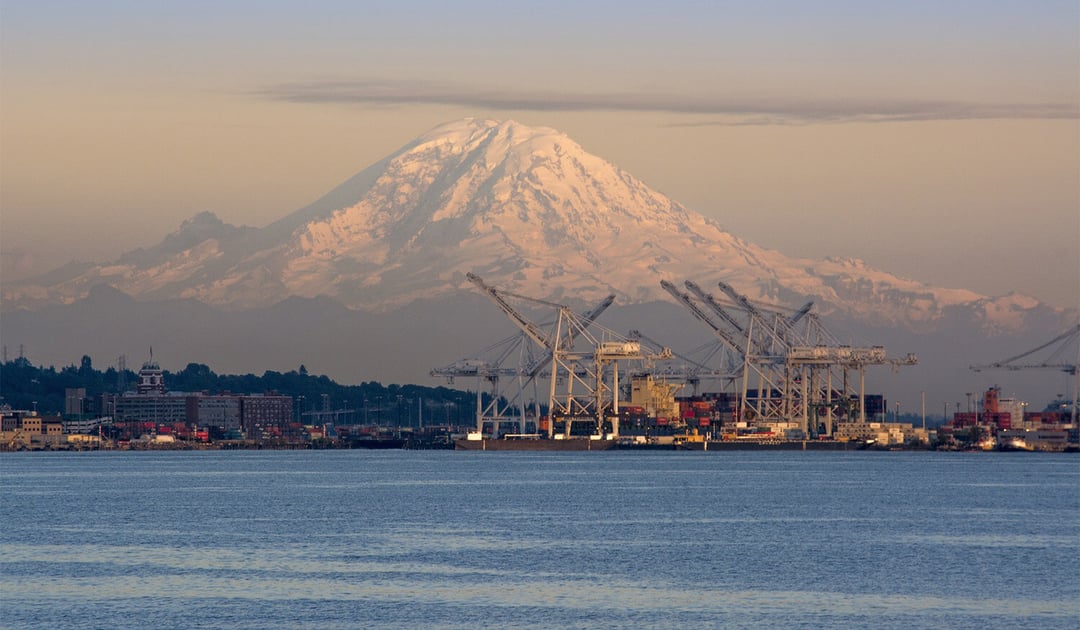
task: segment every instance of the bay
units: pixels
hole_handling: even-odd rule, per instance
[[[723,452],[494,453],[438,451],[209,451],[205,452],[20,453],[0,455],[0,625],[11,628],[462,628],[821,627],[1076,628],[1080,622],[1080,461],[1073,456],[1031,453]]]

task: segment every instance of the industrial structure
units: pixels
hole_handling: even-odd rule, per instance
[[[841,343],[823,325],[809,302],[794,310],[754,302],[724,282],[717,283],[722,295],[717,298],[692,281],[685,282],[686,292],[665,280],[660,285],[707,327],[714,339],[689,353],[677,354],[637,329],[623,336],[594,323],[615,299],[610,295],[591,309],[579,314],[563,304],[498,290],[470,272],[467,278],[509,318],[520,331],[471,357],[431,371],[432,375],[451,379],[465,377],[477,379],[476,435],[503,435],[503,425],[516,424],[516,436],[567,438],[578,436],[619,438],[621,422],[627,433],[652,439],[662,435],[704,438],[702,428],[715,437],[718,427],[728,436],[776,436],[795,439],[835,435],[838,423],[868,423],[867,400],[882,402],[865,393],[865,368],[874,365],[903,366],[917,363],[914,355],[890,359],[883,346],[855,347]],[[702,381],[717,381],[719,393],[701,394]],[[544,317],[534,321],[526,313],[545,312]],[[686,386],[691,390],[689,397],[675,395]]]
[[[987,364],[969,366],[973,371],[998,370],[1055,370],[1062,371],[1073,376],[1073,389],[1070,424],[1075,427],[1077,423],[1077,407],[1080,402],[1080,322],[1068,330],[1039,346],[1007,359]]]
[[[485,349],[488,358],[472,358],[432,371],[432,376],[471,376],[490,384],[490,401],[484,406],[479,385],[476,423],[479,434],[488,423],[493,433],[499,433],[502,422],[517,421],[519,433],[526,433],[528,423],[528,391],[532,391],[533,428],[551,439],[557,432],[564,438],[580,433],[581,429],[575,430],[575,423],[590,435],[606,434],[617,437],[619,432],[621,377],[620,364],[651,362],[671,358],[670,350],[652,351],[642,347],[641,342],[594,325],[595,319],[613,303],[615,295],[610,295],[589,311],[579,314],[565,305],[495,289],[471,272],[467,278],[492,301],[519,328],[520,334]],[[539,323],[532,321],[523,311],[527,307],[551,310],[551,317]],[[503,390],[506,379],[513,379],[518,387],[513,394]],[[540,401],[545,393],[548,418],[541,417]],[[546,378],[545,392],[539,389]]]
[[[812,301],[793,311],[769,305],[756,304],[724,282],[717,283],[724,297],[717,298],[692,281],[685,281],[686,293],[670,282],[663,279],[661,286],[708,328],[725,347],[738,358],[739,417],[745,420],[763,422],[797,422],[805,434],[832,435],[836,421],[866,422],[865,368],[874,365],[902,366],[915,364],[918,360],[911,353],[902,358],[889,358],[883,346],[857,347],[843,344],[827,330],[813,311]],[[852,382],[853,372],[858,386]]]

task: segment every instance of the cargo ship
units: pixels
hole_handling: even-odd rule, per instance
[[[498,438],[486,437],[479,433],[468,433],[465,438],[457,438],[453,440],[455,450],[506,451],[600,451],[615,448],[617,442],[611,438],[605,439],[601,436],[577,436],[565,438],[560,436],[550,439],[537,434],[508,434]]]
[[[354,437],[341,441],[351,449],[376,449],[380,450],[389,449],[400,449],[405,446],[406,440],[400,437],[380,436],[363,436],[359,437]]]
[[[799,450],[804,451],[847,451],[864,450],[871,447],[866,442],[858,441],[814,440],[708,440],[703,442],[681,442],[676,445],[676,450],[733,451]]]

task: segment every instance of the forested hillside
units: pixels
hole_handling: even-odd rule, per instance
[[[205,364],[191,363],[178,372],[163,371],[168,391],[248,394],[277,393],[294,397],[299,411],[352,409],[353,420],[407,425],[422,413],[431,422],[469,417],[475,408],[475,394],[446,387],[429,387],[414,385],[383,385],[375,381],[352,385],[341,385],[325,376],[310,375],[303,365],[288,372],[266,371],[262,374],[218,375]],[[86,413],[101,413],[97,406],[102,394],[134,389],[138,379],[137,373],[129,369],[121,373],[112,366],[103,371],[93,368],[90,356],[83,356],[80,364],[57,368],[53,366],[35,366],[27,358],[19,358],[0,364],[0,403],[15,409],[35,410],[41,415],[61,415],[65,410],[65,389],[86,388]]]

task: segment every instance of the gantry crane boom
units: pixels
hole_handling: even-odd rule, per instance
[[[745,348],[725,330],[714,322],[693,300],[688,294],[682,292],[673,284],[666,280],[661,280],[661,286],[667,291],[680,303],[687,307],[695,317],[707,325],[714,333],[718,337],[734,351],[742,355],[745,353]]]
[[[581,315],[582,326],[582,330],[589,327],[595,320],[601,314],[613,304],[616,296],[614,294],[610,294],[595,307],[591,310]],[[534,368],[528,374],[529,378],[534,378],[551,363],[553,356],[552,349],[549,348],[546,357],[540,360]],[[565,332],[565,338],[559,343],[559,347],[572,347],[575,338],[577,334],[577,329],[572,327]]]
[[[707,294],[701,287],[692,281],[687,280],[683,284],[701,300],[711,307],[716,314],[741,334],[745,335],[745,330],[735,318],[715,300],[711,294]]]
[[[748,313],[752,322],[750,326],[757,329],[757,336],[750,339],[755,342],[755,351],[763,357],[771,357],[777,361],[783,361],[783,355],[788,354],[793,346],[797,345],[797,336],[788,318],[775,310],[763,310],[754,304],[745,296],[739,293],[730,285],[718,280],[718,287],[731,299]]]
[[[754,316],[762,317],[761,312],[746,297],[739,293],[732,287],[722,281],[718,281],[719,288],[733,300]]]
[[[813,301],[809,301],[789,318],[788,321],[789,326],[793,326],[806,316],[810,312],[813,307],[814,303]]]
[[[480,289],[524,332],[537,344],[550,350],[554,349],[555,341],[548,338],[546,334],[505,301],[494,288],[489,286],[476,274],[469,272],[466,277]]]
[[[973,365],[969,368],[975,371],[993,369],[1022,370],[1031,369],[1050,369],[1063,371],[1075,377],[1073,387],[1073,399],[1071,407],[1071,422],[1074,426],[1077,422],[1080,403],[1080,322],[1069,329],[1045,343],[1035,348],[1004,360],[984,365]],[[1058,343],[1058,348],[1051,353],[1049,358],[1041,363],[1015,363],[1050,347]],[[1064,354],[1067,348],[1075,345],[1075,357],[1070,361],[1056,361],[1057,357]]]
[[[1061,369],[1071,374],[1077,371],[1080,360],[1070,363],[1061,363],[1053,364],[1046,362],[1039,364],[1015,364],[1019,360],[1028,357],[1060,342],[1064,346],[1072,341],[1074,337],[1080,337],[1080,323],[1040,346],[1004,360],[982,365],[973,365],[969,367],[974,371],[980,371],[986,369],[1007,369],[1011,370],[1030,369]],[[1080,347],[1077,354],[1080,355]]]

